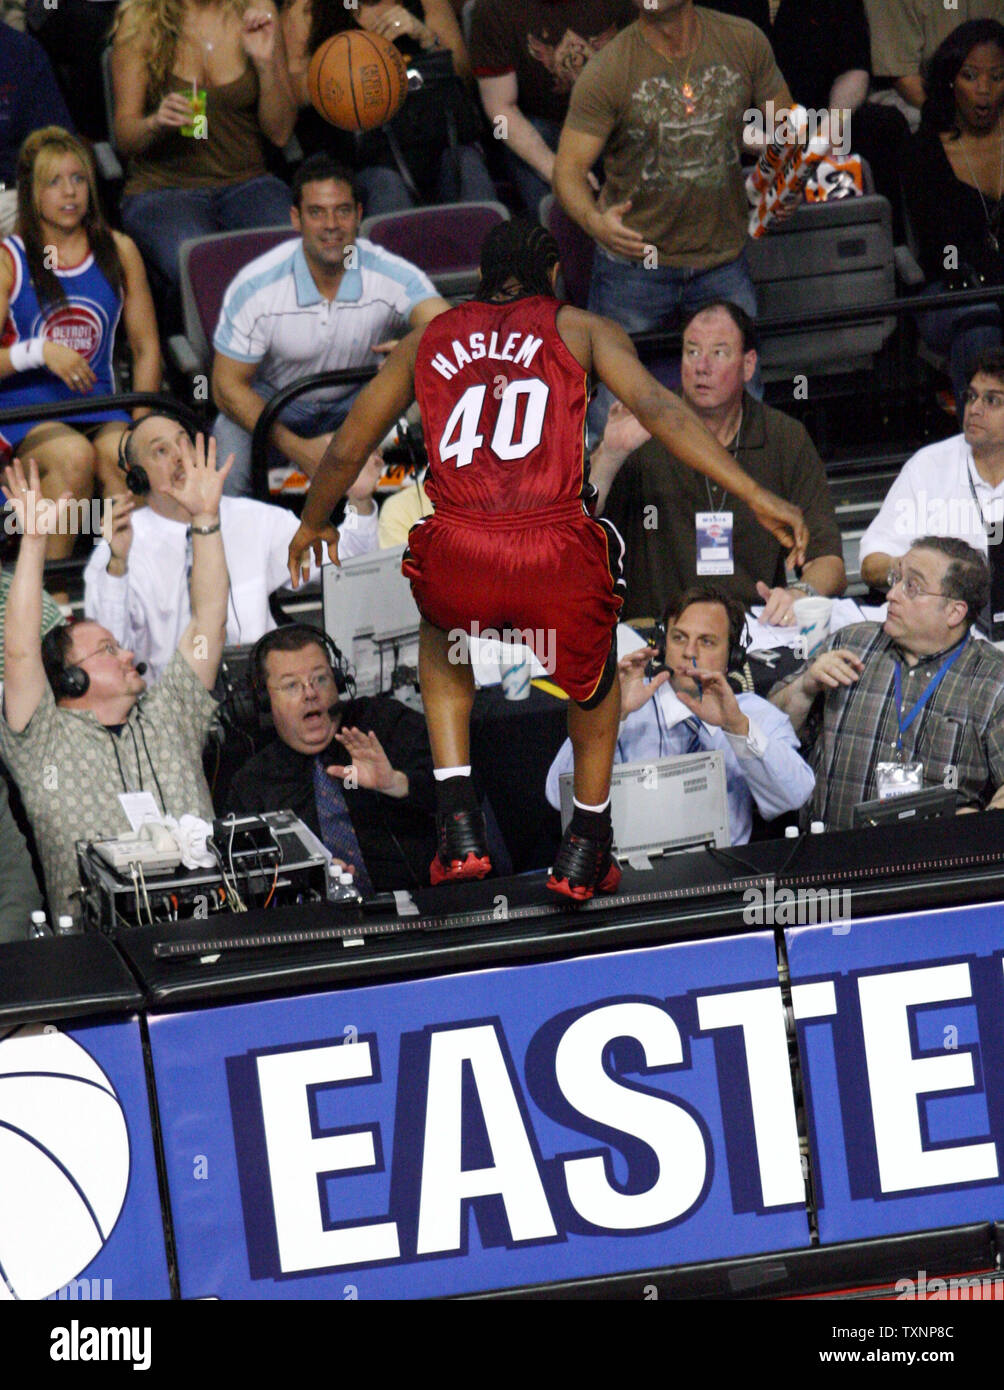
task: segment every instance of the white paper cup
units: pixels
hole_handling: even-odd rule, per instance
[[[500,663],[501,682],[504,695],[507,700],[522,700],[528,698],[531,686],[531,664],[529,652],[522,648],[503,647]]]
[[[795,600],[793,610],[799,631],[799,648],[806,659],[812,660],[823,647],[829,635],[833,601],[829,597],[812,596]]]

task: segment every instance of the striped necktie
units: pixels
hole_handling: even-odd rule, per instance
[[[341,783],[325,771],[326,754],[314,759],[313,769],[315,800],[322,842],[334,857],[354,867],[354,885],[364,897],[373,895],[373,886],[366,868],[348,808]]]

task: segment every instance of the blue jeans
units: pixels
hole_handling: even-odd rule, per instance
[[[963,418],[965,393],[975,360],[983,351],[1002,346],[1002,328],[1000,305],[995,302],[929,311],[918,316],[917,322],[920,335],[931,351],[948,355],[949,370],[960,426]],[[925,287],[924,294],[944,293],[949,287],[940,282]]]
[[[337,429],[344,421],[361,387],[356,387],[347,395],[335,401],[294,399],[279,412],[278,420],[295,433],[305,438],[313,438]],[[224,483],[224,496],[252,496],[251,434],[221,412],[214,423],[212,433],[217,445],[217,458],[222,463],[232,453],[234,457],[234,465]],[[276,388],[257,379],[252,385],[255,392],[267,402],[276,394]],[[267,464],[269,468],[286,466],[288,462],[275,446],[269,446]]]
[[[145,260],[154,265],[164,281],[176,288],[180,281],[179,249],[183,240],[215,233],[290,224],[291,195],[286,185],[273,175],[267,174],[246,181],[217,188],[156,190],[123,198],[121,206],[123,228],[137,243]]]
[[[756,292],[748,270],[745,249],[734,262],[704,271],[693,269],[658,266],[646,269],[643,261],[633,262],[617,260],[597,245],[593,263],[588,310],[617,321],[632,335],[660,328],[671,330],[678,327],[703,305],[716,300],[726,300],[735,303],[755,319],[757,311]],[[602,433],[613,396],[601,385],[589,409],[590,435],[598,440]],[[747,388],[755,398],[762,399],[762,383],[759,368]],[[653,366],[654,374],[663,374]]]
[[[441,156],[434,195],[436,203],[452,203],[497,201],[499,196],[477,145],[462,145],[457,147],[456,156],[447,148]],[[409,209],[416,205],[397,167],[370,165],[357,172],[357,183],[366,217]]]

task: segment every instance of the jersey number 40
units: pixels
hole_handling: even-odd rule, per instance
[[[498,413],[489,448],[500,460],[522,459],[541,443],[549,387],[538,377],[509,382],[500,397]],[[455,459],[457,469],[471,463],[477,450],[483,446],[484,437],[480,430],[487,385],[476,385],[468,388],[457,402],[446,423],[438,447],[438,454],[443,463]],[[520,397],[526,398],[519,439],[515,438]]]

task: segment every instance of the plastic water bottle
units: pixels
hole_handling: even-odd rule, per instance
[[[77,929],[74,924],[73,918],[68,914],[59,914],[57,922],[57,930],[56,934],[62,936],[77,934]]]
[[[329,869],[329,884],[328,901],[335,903],[358,903],[361,899],[361,895],[355,886],[352,874],[332,864]]]
[[[44,910],[39,909],[31,912],[31,924],[29,928],[29,939],[36,939],[45,937],[51,934],[46,915]]]

